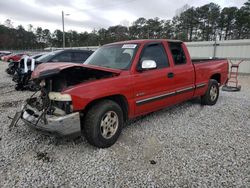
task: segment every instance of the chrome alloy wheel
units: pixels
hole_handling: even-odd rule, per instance
[[[212,85],[210,89],[210,97],[211,101],[215,101],[218,95],[218,90],[216,86],[214,85]]]
[[[101,121],[100,130],[101,128],[101,135],[106,139],[110,139],[114,134],[115,136],[115,134],[117,130],[119,125],[119,121],[118,116],[114,111],[109,111],[105,113],[102,118]]]

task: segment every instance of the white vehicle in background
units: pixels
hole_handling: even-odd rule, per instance
[[[26,57],[27,59],[26,65],[30,58],[31,59],[36,59],[43,55],[44,55],[44,53],[42,54],[38,54],[31,56],[25,55],[24,54],[20,60],[15,62],[15,61],[9,63],[8,68],[6,70],[7,73],[11,75],[14,75],[17,70],[20,66],[20,63],[22,60],[23,62]]]

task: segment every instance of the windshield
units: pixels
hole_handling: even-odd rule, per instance
[[[46,54],[37,54],[32,56],[31,57],[31,58],[36,59],[40,58],[42,56]]]
[[[91,55],[84,63],[85,64],[93,65],[110,68],[117,69],[129,69],[130,66],[136,50],[137,48],[137,44],[114,44],[116,45],[112,45],[104,46],[100,48]]]
[[[43,55],[35,60],[39,61],[37,62],[42,62],[43,63],[47,62],[53,57],[60,52],[62,51],[55,51],[53,52],[48,53],[44,55]]]

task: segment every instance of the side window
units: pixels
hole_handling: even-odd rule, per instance
[[[86,52],[87,53],[83,52],[73,52],[72,62],[83,63],[89,56],[90,55]]]
[[[181,43],[169,43],[170,48],[174,62],[175,65],[179,65],[186,64],[186,58],[185,54],[181,45]]]
[[[53,62],[71,62],[72,60],[71,55],[73,54],[69,52],[64,52],[66,53],[62,53],[58,55],[51,60]]]
[[[147,46],[146,46],[143,51],[141,58],[141,61],[146,60],[153,60],[155,61],[157,65],[157,69],[167,67],[169,66],[168,59],[166,53],[162,44],[152,44]]]

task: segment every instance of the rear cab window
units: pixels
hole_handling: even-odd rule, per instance
[[[174,65],[185,65],[187,62],[186,56],[184,51],[182,47],[182,43],[176,42],[169,42],[169,47],[174,61]]]

